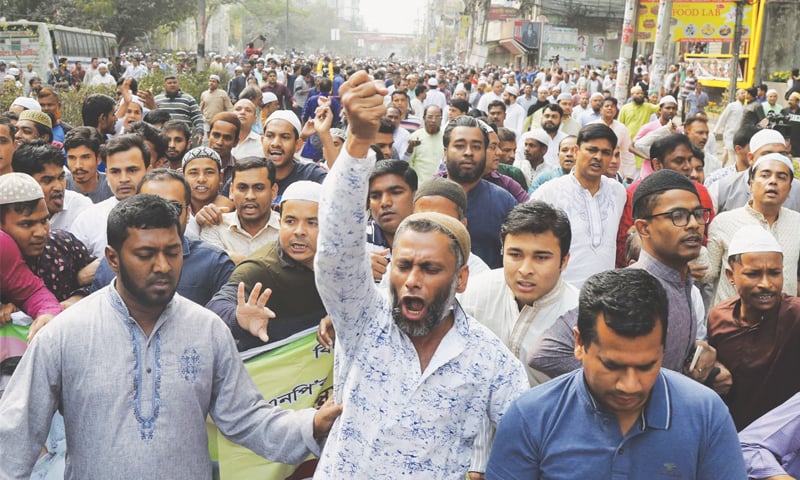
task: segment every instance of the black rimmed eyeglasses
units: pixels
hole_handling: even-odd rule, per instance
[[[689,224],[690,215],[694,217],[699,224],[704,225],[708,223],[711,217],[711,209],[700,207],[690,210],[683,208],[678,208],[665,212],[643,217],[645,219],[649,219],[661,216],[669,216],[674,226],[679,227],[683,227]]]

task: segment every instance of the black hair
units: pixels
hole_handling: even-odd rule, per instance
[[[168,132],[174,130],[181,132],[187,142],[190,140],[191,134],[190,130],[186,123],[179,120],[169,120],[164,122],[161,129],[164,132]]]
[[[628,268],[601,272],[590,277],[580,291],[577,323],[584,349],[598,340],[597,329],[598,318],[602,313],[604,322],[615,334],[628,338],[634,338],[649,335],[660,321],[662,347],[666,342],[668,322],[668,302],[666,293],[660,282],[647,271],[636,268]]]
[[[86,147],[95,153],[95,155],[99,155],[102,143],[102,139],[96,128],[82,126],[80,127],[76,127],[69,131],[65,136],[63,147],[67,153],[71,150],[82,146]]]
[[[139,135],[152,144],[158,158],[164,157],[168,148],[169,142],[168,136],[161,130],[143,121],[139,121],[130,124],[128,133]]]
[[[85,126],[94,127],[98,127],[99,123],[99,117],[102,115],[108,115],[112,114],[115,108],[115,102],[113,98],[104,94],[92,94],[85,99],[81,110],[82,119]]]
[[[684,125],[684,131],[685,131],[695,123],[701,123],[708,124],[708,120],[698,115],[693,115],[685,120]]]
[[[191,188],[184,176],[180,172],[166,168],[159,168],[147,172],[137,186],[137,192],[140,192],[144,184],[149,182],[166,181],[174,181],[182,184],[184,188],[184,195],[185,205],[189,205],[191,202]]]
[[[611,103],[615,106],[614,107],[618,109],[618,101],[616,98],[612,97],[605,97],[602,101],[601,105],[607,103]]]
[[[542,112],[543,114],[545,110],[549,110],[557,113],[562,117],[564,116],[564,112],[562,107],[560,105],[556,104],[549,104],[542,108]]]
[[[415,87],[414,92],[415,90],[415,96],[418,96],[427,91],[428,87],[422,83],[420,83]]]
[[[487,147],[489,142],[489,133],[479,126],[478,120],[470,116],[460,116],[452,121],[448,122],[443,134],[443,143],[445,148],[449,146],[451,134],[454,128],[459,127],[463,127],[478,128],[482,133],[484,143],[484,147]]]
[[[692,157],[695,158],[699,159],[703,164],[704,167],[705,165],[705,153],[699,148],[692,144],[691,149],[692,153]]]
[[[456,98],[451,100],[450,105],[451,108],[454,108],[466,114],[469,112],[470,106],[469,102],[467,100]]]
[[[332,84],[331,80],[327,77],[322,77],[319,82],[318,85],[318,89],[320,92],[324,92],[329,93],[332,91]]]
[[[64,165],[64,156],[60,149],[56,147],[51,143],[40,140],[36,140],[21,145],[14,151],[11,164],[14,172],[24,173],[30,175],[38,174],[44,170],[46,165],[55,165],[61,167]]]
[[[397,95],[404,96],[408,101],[408,96],[407,92],[400,90],[394,90],[391,94],[391,96],[392,100],[394,96]]]
[[[234,141],[238,143],[238,139],[241,131],[241,122],[237,115],[231,112],[221,112],[214,115],[210,124],[209,135],[214,126],[218,122],[224,122],[236,126]]]
[[[14,112],[7,112],[0,116],[0,125],[4,125],[4,126],[8,127],[10,136],[13,142],[16,132],[16,128],[12,119],[8,114],[12,113]]]
[[[379,126],[378,133],[385,134],[394,134],[396,127],[392,121],[385,117],[381,117]]]
[[[130,78],[129,88],[133,96],[138,94],[138,81],[134,78]],[[120,78],[115,85],[120,86],[125,82],[126,78]]]
[[[664,136],[658,139],[651,145],[650,152],[651,161],[657,160],[663,163],[666,156],[682,145],[691,150],[692,145],[689,137],[683,134],[675,133]]]
[[[487,107],[487,112],[496,107],[501,107],[504,113],[506,111],[506,107],[505,103],[501,100],[495,100],[491,102],[490,102]]]
[[[40,198],[26,201],[9,203],[0,205],[0,223],[5,223],[6,215],[9,209],[14,211],[16,213],[25,216],[30,216],[39,205],[39,202],[43,202],[45,198]]]
[[[150,161],[150,149],[145,143],[142,136],[135,134],[125,134],[113,137],[105,144],[102,146],[100,151],[103,162],[107,163],[108,157],[117,153],[129,151],[135,148],[139,150],[143,158],[145,168],[149,167]]]
[[[156,195],[148,194],[138,194],[121,201],[110,211],[107,223],[107,234],[108,244],[118,252],[120,252],[125,241],[129,235],[129,229],[136,229],[175,228],[179,235],[181,230],[179,215],[175,207],[168,201]]]
[[[402,178],[412,191],[416,192],[418,188],[418,177],[416,172],[406,161],[394,159],[378,160],[370,173],[368,184],[371,184],[374,179],[386,175],[396,175]]]
[[[240,159],[238,159],[233,167],[233,172],[231,180],[231,186],[235,181],[236,172],[240,172],[253,169],[266,168],[268,172],[268,179],[271,185],[274,185],[276,181],[276,169],[273,163],[264,158],[258,157],[247,157]]]
[[[560,248],[560,257],[562,261],[569,252],[572,236],[569,218],[564,211],[545,202],[536,200],[516,205],[507,215],[501,227],[500,232],[501,243],[505,241],[506,236],[510,234],[514,235],[523,233],[540,234],[550,231],[558,239]]]
[[[171,116],[169,112],[163,109],[155,109],[149,111],[143,118],[142,120],[152,125],[161,124],[163,129],[169,121],[170,123]],[[184,125],[183,122],[175,121],[177,123]],[[186,131],[189,132],[188,127],[186,127]]]
[[[616,148],[618,142],[618,138],[612,129],[606,125],[601,123],[591,123],[581,128],[577,137],[577,145],[579,146],[586,142],[601,139],[607,140],[611,143],[612,149]]]
[[[516,135],[514,131],[504,127],[502,127],[497,130],[499,141],[502,142],[516,142]]]
[[[734,135],[733,140],[733,146],[745,147],[749,145],[750,140],[759,130],[756,126],[752,125],[741,125]]]

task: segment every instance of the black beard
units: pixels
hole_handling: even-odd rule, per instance
[[[542,126],[543,130],[549,134],[550,134],[554,133],[558,131],[560,127],[560,123],[559,125],[548,124],[543,124]],[[550,127],[546,126],[550,125]]]
[[[638,105],[642,105],[644,102],[644,98],[641,98],[633,97],[633,101]]]

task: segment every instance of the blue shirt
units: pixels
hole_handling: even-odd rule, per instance
[[[467,227],[472,243],[472,252],[477,255],[492,269],[502,267],[502,262],[500,234],[500,228],[507,214],[517,203],[513,196],[506,190],[482,179],[467,195],[467,209],[465,213],[468,222]]]
[[[587,388],[582,368],[529,390],[513,403],[499,425],[486,472],[486,479],[550,479],[658,479],[662,478],[743,480],[747,478],[735,428],[725,405],[713,391],[678,373],[662,369],[658,376],[638,422],[623,437],[615,415],[604,412]]]
[[[206,242],[198,240],[189,240],[184,236],[182,240],[183,250],[183,267],[177,290],[180,295],[204,307],[211,299],[227,282],[234,269],[235,265],[224,251]],[[111,283],[115,276],[107,262],[106,258],[102,258],[89,291],[93,292]]]

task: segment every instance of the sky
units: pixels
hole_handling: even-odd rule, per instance
[[[399,2],[391,2],[383,0],[361,0],[360,5],[361,13],[366,27],[370,30],[374,29],[384,33],[395,33],[412,34],[419,33],[422,29],[426,3],[427,0],[406,0]]]

